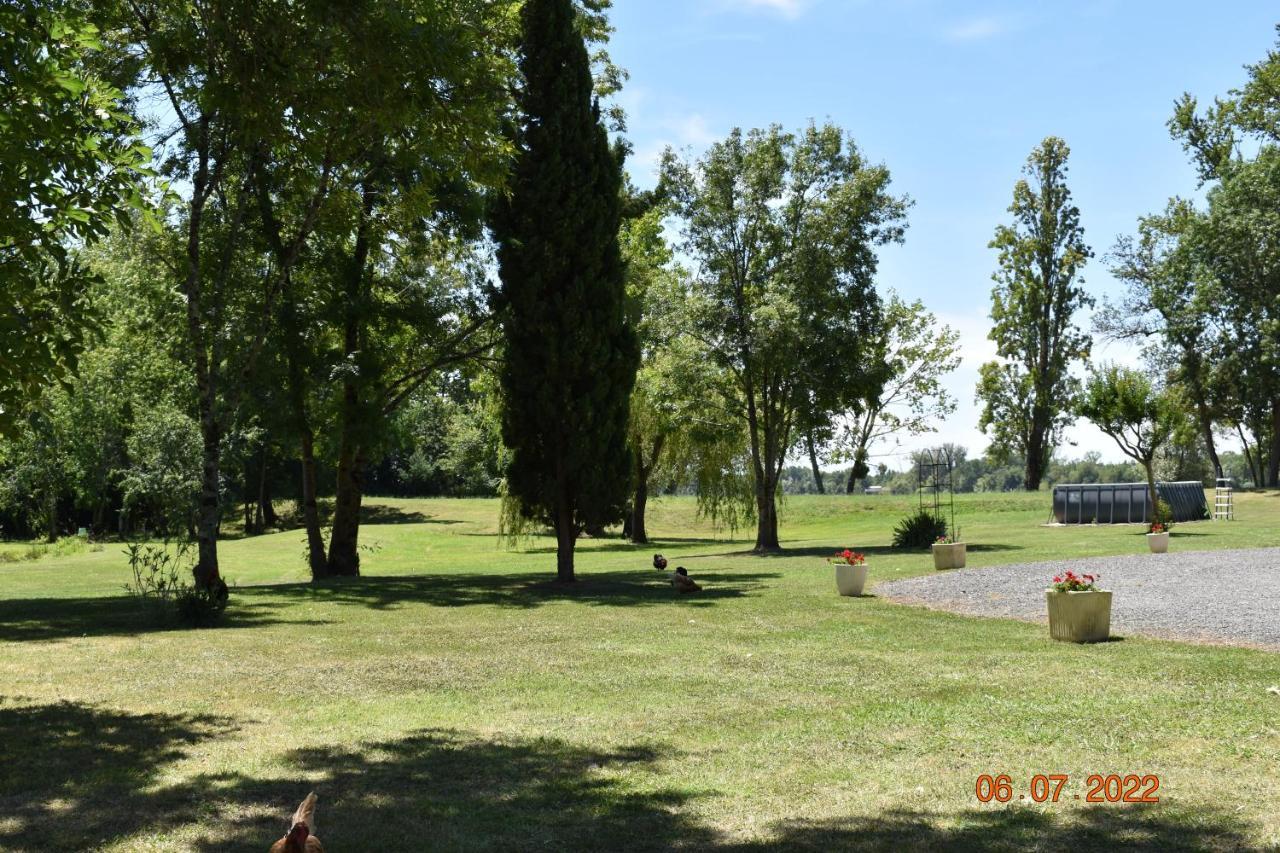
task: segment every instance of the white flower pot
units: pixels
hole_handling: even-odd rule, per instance
[[[860,596],[867,580],[868,568],[865,564],[856,566],[839,563],[835,565],[836,587],[841,596]]]
[[[1080,643],[1099,642],[1108,639],[1109,634],[1112,593],[1106,590],[1063,592],[1047,589],[1046,594],[1051,638],[1057,640]]]
[[[1147,540],[1151,553],[1167,553],[1169,544],[1170,533],[1167,531],[1160,533],[1147,533]]]
[[[966,543],[936,543],[931,546],[935,570],[946,570],[966,567]]]

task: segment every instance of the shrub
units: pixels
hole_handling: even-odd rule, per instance
[[[941,537],[947,537],[947,526],[944,520],[923,509],[903,519],[894,530],[893,547],[897,549],[927,549]]]
[[[1163,531],[1167,531],[1172,527],[1173,521],[1173,513],[1170,505],[1164,499],[1158,499],[1155,506],[1152,525],[1149,528],[1149,532],[1154,532],[1150,529],[1158,524],[1160,525]]]
[[[191,543],[180,543],[172,548],[167,540],[160,545],[130,544],[126,551],[133,580],[125,584],[126,591],[140,602],[149,615],[159,621],[167,621],[176,616],[179,621],[191,625],[211,624],[217,620],[225,608],[227,599],[225,585],[213,590],[196,586],[190,579],[194,563],[194,549]]]

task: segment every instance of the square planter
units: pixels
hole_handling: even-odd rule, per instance
[[[1170,533],[1167,531],[1160,533],[1148,533],[1146,537],[1151,553],[1167,553],[1169,544]]]
[[[936,570],[945,570],[963,568],[966,564],[966,543],[936,543],[932,545],[932,553],[934,564]]]
[[[1058,592],[1050,588],[1046,593],[1051,638],[1057,640],[1080,643],[1099,642],[1109,638],[1112,592],[1103,590],[1072,592]]]
[[[858,566],[838,563],[835,567],[835,575],[837,590],[841,596],[861,596],[868,574],[868,567],[864,564]]]

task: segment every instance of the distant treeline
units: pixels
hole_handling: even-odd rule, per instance
[[[997,464],[984,457],[969,459],[961,448],[957,451],[961,456],[953,471],[953,486],[956,493],[1017,491],[1022,490],[1025,464],[1019,459],[1012,459],[1004,464]],[[1145,474],[1136,463],[1106,463],[1100,461],[1100,454],[1092,452],[1077,460],[1053,459],[1048,471],[1047,487],[1060,483],[1107,483],[1144,482]],[[823,490],[819,489],[810,466],[793,465],[784,469],[781,486],[786,494],[845,493],[849,482],[849,468],[823,472]],[[883,466],[865,480],[855,484],[858,494],[870,486],[878,486],[890,494],[911,494],[917,489],[918,475],[914,464],[907,470],[895,471]],[[1213,471],[1207,461],[1193,457],[1179,463],[1167,461],[1158,474],[1161,481],[1200,481],[1210,488],[1214,483]],[[1225,476],[1231,477],[1238,488],[1253,488],[1247,461],[1242,454],[1233,451],[1220,454]]]

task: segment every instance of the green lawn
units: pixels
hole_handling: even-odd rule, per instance
[[[637,549],[614,539],[581,543],[578,586],[567,590],[548,582],[555,568],[551,541],[538,538],[514,553],[498,547],[495,501],[384,500],[365,531],[364,579],[313,586],[306,582],[300,531],[225,542],[223,571],[237,587],[223,628],[195,631],[148,631],[120,592],[128,573],[118,544],[0,565],[0,849],[266,850],[308,789],[320,793],[319,834],[330,852],[433,849],[853,849],[1112,850],[1280,849],[1280,694],[1280,654],[1132,638],[1086,648],[1052,643],[1044,626],[935,613],[875,599],[840,599],[823,556],[845,545],[867,551],[874,582],[931,571],[927,554],[900,555],[887,549],[893,524],[914,504],[905,498],[790,498],[782,515],[786,557],[746,555],[750,531],[718,534],[696,520],[686,498],[656,501],[649,526],[661,544]],[[958,497],[957,510],[973,566],[1145,549],[1141,527],[1047,528],[1047,494]],[[1280,494],[1240,495],[1237,522],[1176,526],[1174,549],[1280,546]],[[1073,799],[1091,773],[1158,774],[1161,801],[1154,805],[1085,805]],[[648,564],[659,549],[708,586],[699,597],[678,598]],[[1070,774],[1062,803],[1016,803],[1035,773]],[[973,794],[979,773],[1013,778],[1015,803],[981,805]],[[1213,565],[1206,560],[1206,593],[1212,593]]]

